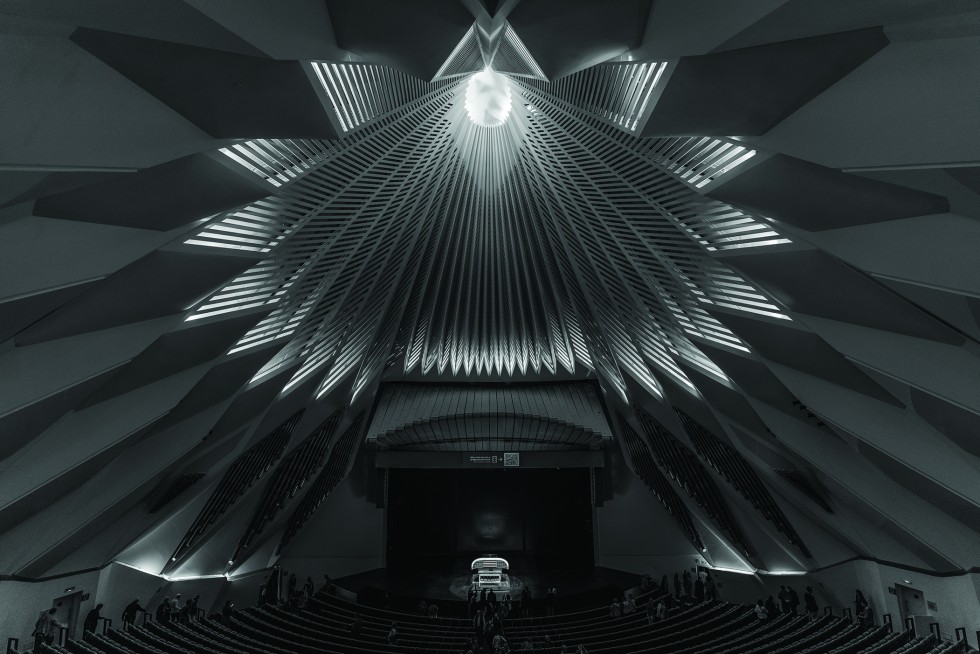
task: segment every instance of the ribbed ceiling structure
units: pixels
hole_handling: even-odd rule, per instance
[[[695,550],[718,565],[804,569],[857,555],[945,572],[975,567],[980,505],[980,360],[978,152],[974,81],[977,9],[969,4],[775,0],[704,16],[680,0],[319,1],[230,3],[214,0],[73,3],[55,0],[0,7],[8,87],[0,136],[0,391],[0,572],[30,576],[57,574],[151,551],[156,572],[207,574],[264,567],[285,549],[353,464],[362,446],[437,450],[602,448],[622,454]],[[474,99],[472,79],[493,72]]]

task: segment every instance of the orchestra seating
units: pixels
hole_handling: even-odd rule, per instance
[[[758,620],[751,607],[725,602],[707,602],[676,607],[662,620],[649,624],[643,603],[635,614],[612,618],[607,607],[549,617],[515,618],[504,621],[507,641],[516,653],[529,640],[535,651],[559,653],[562,642],[572,650],[583,643],[591,654],[952,654],[965,650],[964,644],[940,642],[933,636],[912,639],[909,633],[890,633],[887,627],[863,627],[842,618],[827,615],[812,622],[805,617],[780,616],[769,620]],[[125,630],[109,629],[104,635],[87,633],[82,641],[68,641],[65,646],[41,646],[44,654],[341,654],[416,654],[465,652],[474,631],[468,619],[423,617],[362,606],[321,593],[312,598],[307,608],[298,613],[270,605],[238,611],[225,625],[218,619],[204,619],[186,624],[160,624],[151,622]],[[399,644],[390,646],[385,639],[392,622],[398,623]],[[350,629],[356,615],[361,617],[360,635],[353,636]],[[655,591],[640,600],[657,601],[660,593]]]

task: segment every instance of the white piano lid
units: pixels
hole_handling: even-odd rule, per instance
[[[473,560],[471,564],[471,570],[475,570],[479,568],[485,568],[489,567],[494,568],[505,568],[509,569],[509,564],[506,559],[495,557],[481,557]]]

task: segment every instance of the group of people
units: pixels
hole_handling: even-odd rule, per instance
[[[637,612],[637,606],[636,602],[630,593],[626,593],[624,598],[614,598],[610,606],[609,611],[610,617],[617,618],[627,615],[631,615]]]
[[[681,573],[674,573],[673,578],[674,599],[679,600],[683,598],[689,601],[692,600],[699,604],[705,601],[718,601],[717,585],[715,581],[707,570],[699,570],[696,576],[692,576],[691,571],[686,569]],[[669,589],[666,574],[661,579],[661,588]]]
[[[757,616],[760,620],[774,619],[779,615],[787,615],[798,616],[801,599],[796,590],[789,586],[782,585],[776,596],[778,600],[778,608],[776,601],[771,594],[765,601],[759,598],[754,609]],[[807,586],[802,601],[804,613],[812,620],[816,620],[818,616],[818,606],[811,586]]]
[[[308,576],[302,587],[299,587],[299,580],[295,573],[288,573],[276,566],[259,589],[259,605],[269,604],[278,605],[284,605],[293,612],[298,612],[306,608],[310,598],[316,593],[314,580]],[[328,575],[324,574],[324,589],[329,591],[333,585]]]
[[[200,595],[184,600],[178,592],[173,598],[164,597],[159,605],[155,608],[154,616],[157,622],[164,624],[175,622],[181,624],[186,624],[198,619],[200,609],[199,605]],[[123,615],[123,624],[132,624],[138,611],[147,612],[139,604],[139,598],[129,605]]]

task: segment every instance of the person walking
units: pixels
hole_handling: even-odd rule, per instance
[[[54,642],[58,628],[66,628],[66,625],[58,622],[54,616],[57,612],[57,608],[53,607],[49,609],[41,612],[35,626],[34,632],[35,640],[34,652],[40,652],[42,643],[49,645]]]
[[[137,597],[125,607],[121,617],[123,625],[125,630],[134,623],[138,612],[147,613],[147,611],[141,606],[139,597]]]
[[[781,586],[777,598],[779,601],[779,605],[781,613],[785,614],[789,613],[790,607],[790,596],[788,590],[786,586]]]
[[[795,590],[791,586],[787,588],[789,599],[789,603],[790,613],[794,616],[798,616],[798,609],[800,602],[799,596]]]
[[[88,612],[83,623],[83,633],[88,632],[95,634],[97,630],[99,620],[103,619],[100,612],[104,605],[101,602]]]
[[[160,604],[159,604],[155,610],[155,619],[160,624],[167,624],[170,622],[171,612],[171,603],[169,597],[164,597]]]
[[[776,618],[777,614],[777,607],[774,599],[771,594],[767,599],[765,603],[765,607],[767,612],[768,619],[772,620]]]
[[[805,591],[803,599],[805,612],[810,620],[813,621],[817,619],[818,607],[813,591],[812,587],[808,586]]]

